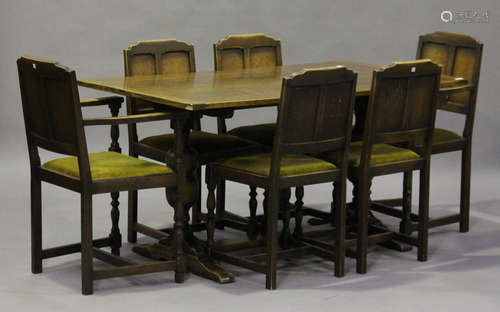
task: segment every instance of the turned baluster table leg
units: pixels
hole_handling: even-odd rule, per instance
[[[144,256],[158,260],[166,260],[175,259],[177,263],[175,278],[176,282],[181,283],[185,280],[185,273],[189,271],[202,277],[221,283],[229,283],[234,281],[234,275],[230,272],[223,270],[207,255],[206,244],[195,237],[187,221],[188,212],[198,198],[198,184],[197,171],[199,167],[195,152],[188,145],[188,136],[192,123],[188,117],[173,120],[172,125],[175,135],[175,147],[166,154],[166,163],[178,175],[178,185],[176,189],[166,189],[167,201],[174,209],[174,229],[167,232],[172,235],[168,235],[157,244],[151,245],[146,244],[133,247],[134,251]],[[214,190],[212,184],[210,199],[209,211],[212,215],[215,202],[213,195]],[[210,239],[213,243],[213,235],[214,225],[211,221],[210,228]]]

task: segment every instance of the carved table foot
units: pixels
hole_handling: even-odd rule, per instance
[[[187,269],[194,274],[216,282],[222,284],[230,283],[234,282],[234,274],[222,268],[213,260],[204,255],[202,244],[198,239],[192,236],[184,243],[184,250],[186,254],[187,265]],[[155,244],[144,244],[134,246],[132,250],[138,254],[151,259],[165,261],[175,259],[176,250],[173,238],[170,237]]]
[[[373,215],[371,211],[369,213],[369,223],[368,227],[369,234],[385,233],[389,231],[386,226],[382,222],[382,221],[377,218]],[[398,239],[392,239],[388,241],[377,244],[383,247],[401,252],[407,252],[412,250],[412,246],[397,240]]]

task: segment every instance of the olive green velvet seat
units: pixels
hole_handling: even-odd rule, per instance
[[[325,172],[336,169],[336,166],[329,162],[319,159],[304,155],[289,154],[283,156],[280,168],[280,176],[290,176],[306,174],[313,174],[323,172]],[[270,153],[265,153],[261,154],[258,154],[246,156],[241,156],[228,159],[219,164],[220,166],[263,176],[269,176],[271,164],[272,154]]]
[[[235,136],[264,145],[269,147],[273,145],[273,142],[276,129],[276,123],[268,123],[266,124],[260,124],[247,126],[243,126],[232,129],[228,133]]]
[[[401,161],[412,160],[421,158],[419,155],[411,150],[394,146],[387,144],[374,144],[372,148],[371,158],[370,161],[370,165],[380,165],[392,163]],[[362,149],[362,143],[360,140],[359,142],[355,142],[350,145],[349,156],[349,165],[355,167],[359,166],[360,162],[361,155]]]
[[[200,131],[192,131],[189,135],[189,144],[195,151],[199,153],[202,159],[205,153],[216,153],[222,156],[237,150],[244,149],[260,150],[261,150],[257,145],[252,142],[242,139],[232,135],[221,135]],[[165,134],[161,135],[152,136],[142,139],[140,143],[164,152],[169,150],[174,145],[175,139],[175,134]]]
[[[164,165],[113,152],[100,152],[98,153],[89,153],[89,159],[90,169],[93,180],[115,179],[120,178],[127,178],[160,174],[167,174],[173,171]],[[79,179],[79,169],[77,157],[64,157],[49,161],[41,167]]]

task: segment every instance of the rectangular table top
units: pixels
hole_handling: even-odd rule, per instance
[[[279,66],[268,68],[253,68],[234,71],[204,72],[198,72],[157,75],[87,79],[78,80],[79,85],[91,88],[143,99],[153,102],[191,111],[200,111],[213,109],[254,107],[274,105],[279,103],[281,92],[282,77],[307,68],[314,68],[336,66],[342,65],[358,73],[358,78],[356,94],[360,96],[370,94],[372,75],[375,69],[381,68],[380,66],[350,61],[330,61],[315,63]],[[441,87],[452,86],[462,83],[463,79],[447,76],[442,76]]]

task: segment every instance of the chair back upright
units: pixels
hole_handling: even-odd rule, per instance
[[[55,62],[25,57],[20,57],[17,62],[22,103],[32,174],[38,174],[40,163],[38,148],[61,154],[77,156],[80,170],[80,180],[85,182],[91,180],[86,141],[83,126],[83,120],[75,72],[60,65]]]
[[[279,105],[277,129],[274,141],[273,152],[273,159],[271,167],[271,176],[278,175],[282,154],[316,154],[327,152],[338,153],[339,165],[345,167],[347,163],[348,149],[351,139],[352,121],[356,90],[357,74],[344,67],[330,67],[326,68],[311,69],[283,78],[281,100]]]
[[[370,98],[364,127],[363,142],[363,148],[360,162],[368,167],[373,144],[403,143],[408,146],[413,147],[418,138],[423,137],[424,141],[422,157],[429,159],[437,105],[440,84],[441,66],[429,60],[419,60],[407,62],[395,62],[392,66],[379,70],[374,70]]]
[[[460,34],[444,32],[435,32],[420,36],[416,56],[417,59],[430,59],[436,63],[441,65],[443,74],[465,78],[472,87],[467,91],[453,94],[446,97],[437,108],[466,115],[466,119],[463,136],[467,138],[472,136],[472,132],[480,72],[483,44],[472,36]]]

